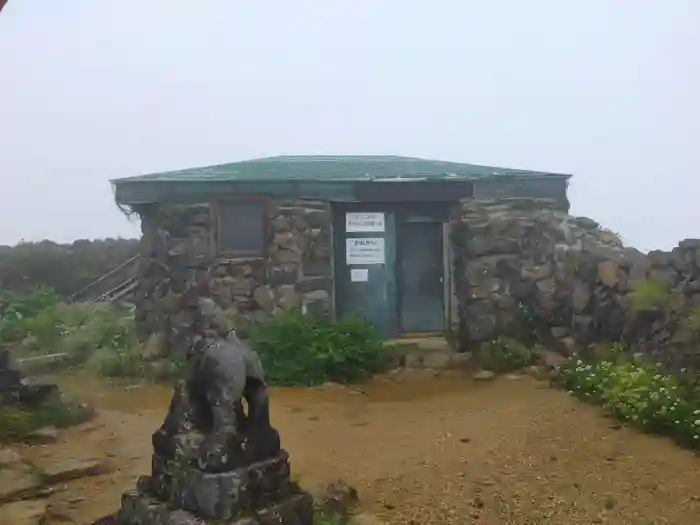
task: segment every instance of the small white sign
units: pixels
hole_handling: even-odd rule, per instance
[[[346,232],[385,232],[385,214],[380,212],[378,213],[346,213]]]
[[[351,269],[350,274],[351,282],[368,282],[368,269],[364,268],[358,268],[356,269]]]
[[[346,238],[346,263],[349,265],[360,265],[381,264],[385,264],[385,243],[384,238]]]

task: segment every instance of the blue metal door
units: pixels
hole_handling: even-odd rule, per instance
[[[445,322],[444,314],[443,255],[442,226],[439,222],[425,221],[410,222],[410,219],[398,225],[398,245],[397,249],[398,269],[399,324],[401,332],[408,333],[440,332],[444,330]]]
[[[359,204],[335,204],[333,213],[334,219],[334,268],[335,294],[335,311],[337,317],[353,314],[365,317],[388,339],[398,336],[397,317],[395,237],[394,214],[387,208],[379,205]],[[382,227],[348,227],[348,214],[361,222],[364,216],[368,220],[377,220],[381,215]]]

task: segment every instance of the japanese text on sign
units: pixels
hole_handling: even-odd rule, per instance
[[[346,232],[385,232],[385,218],[384,213],[346,213]]]
[[[381,264],[385,264],[385,243],[383,238],[346,238],[346,263],[349,265],[358,265]]]

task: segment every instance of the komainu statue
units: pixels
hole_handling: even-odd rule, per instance
[[[195,338],[188,359],[188,378],[176,384],[168,413],[162,425],[153,435],[152,473],[138,480],[136,490],[126,493],[117,513],[94,523],[128,525],[205,525],[209,523],[237,525],[309,525],[313,523],[313,501],[292,482],[288,455],[280,446],[280,436],[270,423],[267,387],[263,368],[256,351],[237,337],[230,321],[211,299],[199,298],[197,310],[203,322],[201,333]]]

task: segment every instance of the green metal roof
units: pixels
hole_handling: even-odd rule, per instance
[[[415,180],[427,179],[432,180],[479,179],[503,176],[532,177],[552,176],[569,178],[569,175],[508,168],[503,168],[389,155],[283,155],[205,167],[151,174],[117,179],[112,182],[118,185],[123,182],[135,183],[140,182],[206,182],[325,181],[351,182],[406,179]]]

